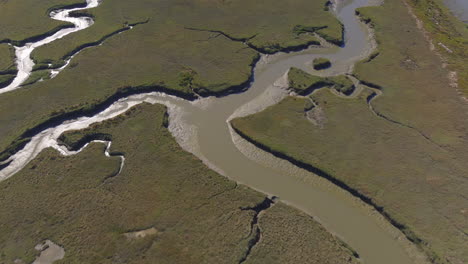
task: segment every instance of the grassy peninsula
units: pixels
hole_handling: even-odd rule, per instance
[[[341,76],[323,77],[312,75],[300,69],[293,67],[288,71],[289,88],[300,95],[307,95],[316,89],[324,87],[330,87],[344,94],[349,95],[354,91],[355,87],[353,82],[349,78],[345,76]]]

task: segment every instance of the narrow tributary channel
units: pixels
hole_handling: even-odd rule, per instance
[[[288,96],[285,74],[290,67],[297,67],[316,74],[310,65],[312,60],[317,57],[327,57],[334,65],[320,75],[334,75],[351,73],[353,65],[370,54],[375,47],[371,32],[355,15],[355,8],[375,4],[370,0],[354,0],[336,9],[337,15],[344,25],[346,43],[344,47],[312,47],[301,52],[285,53],[262,57],[254,72],[254,81],[246,92],[219,98],[204,98],[191,102],[161,93],[150,93],[135,95],[118,100],[108,108],[92,117],[84,117],[74,120],[66,121],[58,126],[47,129],[38,134],[20,151],[4,163],[10,162],[0,173],[0,180],[11,177],[39,154],[44,148],[52,147],[66,155],[71,154],[58,145],[57,138],[65,131],[85,128],[92,124],[118,116],[133,106],[144,102],[165,104],[169,110],[170,124],[169,129],[182,147],[196,155],[212,168],[233,180],[270,195],[278,197],[282,201],[300,209],[314,217],[331,232],[337,235],[357,251],[364,263],[381,264],[398,264],[425,263],[426,259],[404,236],[401,232],[392,226],[375,210],[350,194],[322,178],[301,169],[284,160],[278,159],[243,140],[229,126],[230,119],[258,112]]]
[[[15,47],[16,64],[18,69],[18,72],[13,82],[6,87],[0,89],[0,94],[12,91],[18,89],[30,76],[34,66],[34,62],[30,56],[34,49],[64,37],[70,34],[87,28],[94,23],[93,19],[89,17],[76,17],[70,16],[71,12],[88,9],[97,7],[101,1],[97,0],[86,0],[86,7],[80,7],[76,8],[55,10],[50,13],[50,18],[57,20],[72,23],[74,27],[65,28],[58,31],[54,34],[36,42],[27,43],[24,45],[19,47]]]

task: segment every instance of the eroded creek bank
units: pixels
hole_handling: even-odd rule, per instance
[[[338,5],[335,10],[345,29],[345,47],[314,47],[298,52],[262,56],[255,69],[253,81],[246,92],[218,98],[212,97],[189,101],[162,93],[154,92],[132,95],[118,100],[104,110],[91,117],[83,117],[66,121],[57,126],[47,128],[33,137],[25,147],[3,163],[8,165],[0,171],[0,180],[11,177],[39,154],[44,148],[53,147],[65,155],[71,155],[77,153],[66,150],[57,141],[61,134],[66,131],[86,128],[92,124],[116,117],[134,106],[145,102],[153,104],[157,103],[167,105],[169,115],[169,129],[183,148],[199,157],[211,168],[235,181],[279,199],[311,215],[331,232],[341,238],[357,252],[365,263],[392,264],[426,263],[426,257],[379,213],[375,209],[356,197],[325,179],[261,150],[243,139],[233,131],[229,124],[230,119],[256,113],[280,101],[289,94],[286,74],[290,67],[296,67],[311,73],[323,76],[331,76],[351,73],[355,63],[369,56],[376,45],[369,29],[358,20],[354,9],[378,3],[371,0],[355,0],[343,5]],[[333,66],[327,70],[316,72],[311,67],[312,60],[318,57],[324,57],[330,60]]]

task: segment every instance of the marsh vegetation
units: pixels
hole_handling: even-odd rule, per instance
[[[62,143],[75,150],[94,139],[113,141],[112,147],[93,142],[76,156],[64,157],[51,148],[44,151],[16,175],[0,184],[0,206],[5,214],[0,215],[1,246],[0,260],[10,261],[20,258],[30,263],[35,257],[34,245],[49,238],[66,248],[67,254],[62,263],[100,262],[152,263],[156,260],[166,263],[278,262],[355,263],[357,254],[304,213],[227,179],[210,170],[199,160],[179,147],[167,129],[168,121],[164,107],[143,104],[116,118],[80,131],[68,132],[61,137]],[[426,253],[434,263],[464,263],[466,259],[466,200],[463,195],[467,187],[467,138],[466,105],[462,104],[448,76],[457,71],[459,89],[464,87],[465,32],[430,0],[410,2],[428,31],[449,56],[437,57],[403,2],[386,2],[383,7],[361,8],[358,13],[374,30],[380,48],[355,67],[353,75],[328,76],[329,72],[290,68],[286,85],[299,96],[293,95],[257,114],[233,120],[232,125],[240,135],[257,146],[327,179],[373,207]],[[337,45],[344,44],[343,25],[331,14],[325,1],[280,1],[275,5],[249,1],[119,1],[105,1],[99,8],[79,13],[97,20],[93,27],[58,40],[35,51],[33,55],[37,65],[25,88],[0,96],[0,162],[16,152],[34,135],[67,119],[95,114],[120,98],[139,92],[160,91],[190,100],[211,95],[219,97],[246,90],[253,78],[254,68],[261,54],[299,50],[326,40]],[[21,44],[22,35],[45,36],[66,24],[48,23],[29,28],[23,20],[3,41]],[[10,0],[0,4],[18,12],[27,1],[23,0],[12,4]],[[320,58],[309,66],[334,67],[328,59]],[[71,65],[49,80],[50,72],[71,61]],[[0,67],[11,68],[11,59],[1,59]],[[0,82],[7,83],[13,74],[0,74]],[[132,240],[127,235],[146,231],[151,231]],[[0,55],[8,52],[5,44],[0,44]],[[434,28],[428,16],[437,14]],[[39,4],[31,7],[36,11],[45,7]],[[393,23],[395,14],[401,23]],[[122,168],[122,156],[127,160]]]

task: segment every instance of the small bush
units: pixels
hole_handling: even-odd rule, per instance
[[[331,67],[331,63],[328,59],[324,58],[317,58],[313,60],[313,68],[316,70],[320,70],[325,69]]]

